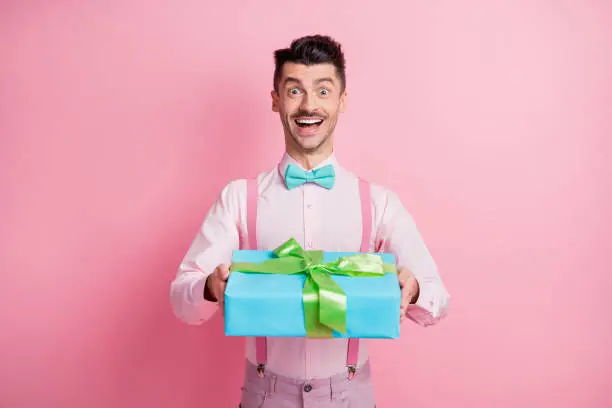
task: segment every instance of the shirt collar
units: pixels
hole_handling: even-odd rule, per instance
[[[285,152],[279,164],[278,168],[280,176],[284,181],[284,176],[287,168],[290,164],[299,168],[303,170],[308,171],[292,157],[287,153]],[[338,163],[334,153],[333,153],[311,170],[315,170],[330,164],[336,168],[338,167]]]

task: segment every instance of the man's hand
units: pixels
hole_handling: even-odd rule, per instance
[[[212,274],[208,277],[206,281],[206,285],[204,297],[212,301],[218,302],[222,309],[223,306],[224,296],[227,280],[229,276],[229,269],[228,265],[222,264],[215,268]]]
[[[401,290],[400,323],[404,320],[406,316],[406,309],[409,304],[415,303],[418,298],[419,294],[419,286],[418,282],[413,274],[406,268],[401,268],[398,273],[398,277]]]

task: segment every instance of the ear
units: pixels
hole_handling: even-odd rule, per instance
[[[346,102],[347,97],[347,93],[346,88],[342,93],[340,99],[340,103],[339,110],[342,114],[343,113],[346,111],[347,100]]]
[[[272,111],[275,112],[279,112],[279,108],[278,93],[274,90],[271,91],[272,105]]]

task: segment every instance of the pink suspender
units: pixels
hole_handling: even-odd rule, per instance
[[[372,224],[370,197],[370,184],[364,180],[359,179],[359,187],[362,215],[362,240],[360,250],[360,252],[369,252],[370,247]],[[347,357],[346,364],[349,370],[349,377],[351,380],[355,373],[358,360],[359,346],[359,338],[348,338]]]
[[[258,248],[256,228],[257,222],[257,209],[258,187],[257,179],[249,179],[247,182],[247,231],[249,248],[254,250]],[[362,215],[362,240],[360,250],[362,252],[369,252],[371,239],[372,223],[370,199],[370,184],[366,181],[359,178],[359,186]],[[348,342],[346,364],[349,370],[349,379],[354,376],[358,359],[359,347],[359,339],[349,337]],[[267,362],[267,342],[265,337],[258,337],[255,339],[256,345],[256,358],[258,366],[257,369],[260,376],[262,376]]]
[[[371,233],[372,227],[371,209],[370,200],[370,187],[369,183],[365,180],[359,179],[359,187],[361,203],[362,215],[362,241],[360,249],[361,252],[369,252],[370,248]]]
[[[257,210],[258,188],[258,183],[256,178],[247,180],[247,232],[249,245],[249,249],[255,250],[258,248],[257,241]],[[261,377],[267,360],[267,342],[265,337],[258,337],[255,339],[256,343],[256,360],[258,364],[258,371]]]
[[[256,227],[257,223],[257,209],[258,187],[257,179],[251,179],[247,181],[247,232],[249,244],[249,249],[256,250],[257,248],[257,237],[256,233],[257,231]]]

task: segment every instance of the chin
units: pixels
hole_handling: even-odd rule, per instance
[[[324,142],[326,138],[323,136],[312,136],[304,137],[299,135],[294,137],[294,139],[301,148],[306,151],[313,151],[319,148]]]

